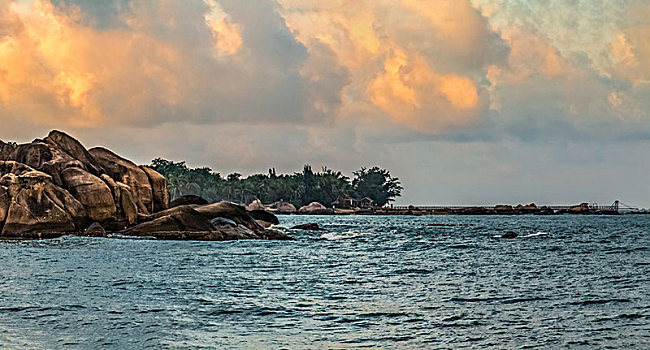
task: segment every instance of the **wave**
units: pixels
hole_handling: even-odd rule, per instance
[[[345,231],[343,232],[329,232],[324,234],[320,236],[321,239],[330,240],[335,240],[348,239],[366,235],[370,233],[363,232],[349,231]]]

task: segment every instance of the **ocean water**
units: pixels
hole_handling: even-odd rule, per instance
[[[283,227],[317,221],[327,232],[290,231],[297,241],[255,241],[205,242],[65,237],[40,241],[0,242],[0,349],[144,349],[268,349],[387,348],[406,349],[519,348],[650,349],[650,216],[625,215],[616,217],[592,216],[450,216],[396,217],[346,216],[331,217],[282,216]],[[510,229],[521,235],[515,239],[496,238]]]

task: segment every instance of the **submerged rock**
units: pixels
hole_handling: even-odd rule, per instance
[[[101,224],[97,222],[93,222],[83,233],[82,235],[84,236],[93,237],[106,237],[107,234],[104,228]]]
[[[308,223],[306,224],[297,225],[291,228],[294,229],[307,230],[318,231],[326,231],[326,230],[322,228],[316,223]]]

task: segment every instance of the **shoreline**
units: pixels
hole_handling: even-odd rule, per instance
[[[537,215],[542,216],[571,215],[596,215],[600,216],[633,215],[650,215],[650,211],[643,211],[639,210],[631,211],[622,211],[608,208],[602,209],[591,208],[584,203],[576,206],[557,207],[551,206],[517,206],[513,207],[508,205],[487,206],[447,207],[440,206],[435,207],[425,206],[383,207],[359,209],[341,209],[335,208],[327,213],[321,212],[314,213],[304,212],[284,212],[278,211],[268,208],[266,210],[277,215],[335,215],[339,216],[354,215],[395,216],[417,216],[440,215],[455,215],[462,216],[466,215],[495,216]]]

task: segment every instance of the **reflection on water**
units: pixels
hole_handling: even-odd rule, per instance
[[[169,241],[64,237],[55,240],[0,242],[0,348],[195,348],[347,348],[370,347],[423,348],[518,348],[530,346],[585,348],[615,347],[650,348],[650,219],[646,216],[598,217],[567,216],[467,217],[445,216],[413,217],[376,217],[362,216],[328,217],[281,216],[283,226],[316,221],[329,232],[289,231],[298,241],[175,242]],[[512,230],[520,237],[507,240],[494,237]]]

